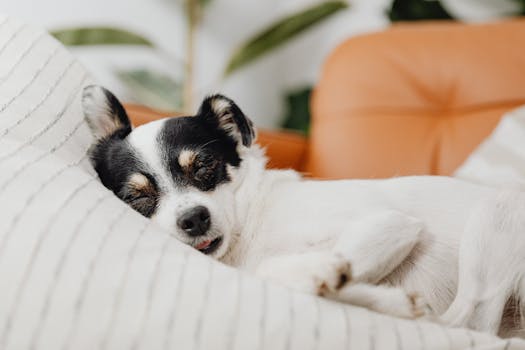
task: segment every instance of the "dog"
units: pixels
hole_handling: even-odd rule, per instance
[[[133,128],[123,107],[114,95],[100,86],[89,86],[84,89],[82,101],[85,117],[95,140],[89,151],[91,161],[103,184],[142,215],[150,218],[178,239],[213,258],[301,292],[319,295],[398,317],[413,318],[436,314],[441,322],[451,326],[465,327],[494,334],[517,335],[522,327],[520,303],[525,294],[525,195],[518,191],[504,191],[446,177],[416,176],[377,180],[320,181],[304,179],[293,170],[267,170],[264,151],[255,144],[256,134],[253,124],[232,100],[222,95],[205,97],[196,116],[161,119]]]

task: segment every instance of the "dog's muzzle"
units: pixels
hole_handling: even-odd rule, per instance
[[[207,255],[212,254],[223,244],[223,237],[221,236],[213,238],[205,237],[210,231],[211,223],[211,216],[209,210],[203,206],[196,206],[183,213],[177,220],[177,226],[190,237],[194,239],[195,243],[191,244],[194,248]]]
[[[196,237],[204,235],[208,232],[211,224],[211,219],[209,211],[206,207],[202,206],[198,206],[188,210],[180,216],[177,221],[177,226],[181,229],[187,234],[191,237]]]

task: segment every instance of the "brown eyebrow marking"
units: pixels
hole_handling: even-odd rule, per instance
[[[178,159],[179,165],[183,168],[190,168],[193,164],[195,161],[197,154],[195,151],[189,150],[182,150],[179,154]]]
[[[130,176],[128,182],[128,186],[131,193],[137,195],[142,193],[149,194],[155,194],[156,192],[155,188],[149,179],[144,175],[140,173],[135,173]]]

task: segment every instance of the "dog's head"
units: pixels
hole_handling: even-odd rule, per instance
[[[97,86],[85,87],[83,98],[83,106],[86,119],[95,137],[95,141],[90,150],[91,161],[104,185],[140,213],[152,219],[175,235],[178,239],[217,259],[225,254],[231,242],[236,209],[234,195],[242,178],[238,174],[242,161],[242,151],[250,147],[256,135],[252,123],[232,100],[220,95],[205,98],[196,116],[161,119],[133,129],[127,114],[117,98],[104,88]]]

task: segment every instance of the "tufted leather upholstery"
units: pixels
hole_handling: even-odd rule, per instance
[[[451,174],[492,130],[504,112],[525,103],[525,19],[486,24],[424,23],[399,25],[383,32],[352,38],[340,45],[327,59],[312,102],[313,124],[305,170],[317,177],[332,178],[357,177],[362,178],[417,174]]]

